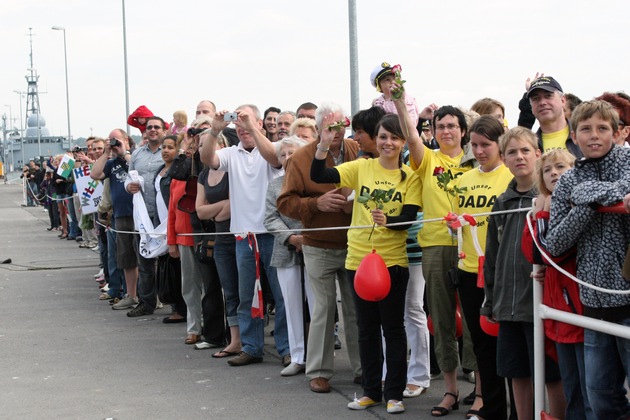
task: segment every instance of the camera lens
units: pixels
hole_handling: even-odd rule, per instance
[[[111,138],[110,141],[110,147],[114,147],[119,146],[120,143],[118,139],[114,138]]]

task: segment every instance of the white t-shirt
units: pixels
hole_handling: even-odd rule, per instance
[[[229,194],[231,213],[231,221],[230,230],[236,234],[245,234],[249,232],[266,232],[267,230],[264,225],[265,205],[268,182],[284,173],[282,168],[277,169],[268,164],[256,147],[250,153],[240,145],[222,149],[216,152],[220,162],[218,170],[227,172],[229,176]]]

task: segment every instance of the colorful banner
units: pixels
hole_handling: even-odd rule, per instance
[[[81,203],[82,211],[83,214],[91,214],[96,212],[99,203],[102,197],[103,189],[103,185],[102,181],[92,179],[90,176],[91,170],[91,166],[85,165],[86,166],[75,168],[73,169],[73,173],[78,196]]]
[[[73,169],[74,169],[75,161],[72,157],[66,154],[65,154],[62,159],[57,170],[57,174],[67,179],[72,173]]]

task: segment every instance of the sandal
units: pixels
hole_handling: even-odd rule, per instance
[[[469,419],[473,418],[473,417],[481,415],[480,414],[480,410],[476,410],[471,408],[466,413],[466,418]],[[478,394],[474,394],[474,397],[482,399],[482,396]],[[474,400],[473,403],[474,405]]]
[[[459,392],[456,394],[449,392],[445,392],[444,397],[448,396],[452,396],[455,402],[449,408],[438,406],[432,407],[431,412],[432,417],[440,417],[448,415],[452,411],[459,409]]]

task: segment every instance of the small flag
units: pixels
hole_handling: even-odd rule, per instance
[[[72,170],[74,169],[75,161],[73,158],[68,155],[64,155],[57,169],[57,174],[66,179],[72,174]]]

